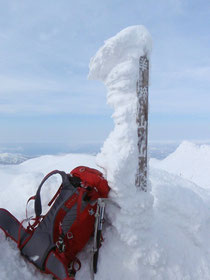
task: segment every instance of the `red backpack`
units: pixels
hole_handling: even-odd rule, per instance
[[[95,169],[83,166],[80,166],[72,170],[70,174],[66,174],[65,172],[56,170],[45,176],[38,188],[36,195],[28,200],[35,199],[35,212],[36,216],[33,220],[33,225],[29,222],[27,228],[24,228],[22,224],[10,213],[4,209],[0,209],[0,226],[7,236],[11,238],[17,243],[22,255],[25,257],[44,273],[52,274],[56,279],[63,280],[74,279],[75,272],[80,269],[81,265],[80,261],[76,256],[85,246],[93,234],[97,209],[97,201],[100,198],[106,198],[110,189],[107,182],[103,177],[102,173]],[[55,174],[59,174],[62,178],[62,184],[53,198],[49,203],[50,208],[46,215],[42,216],[42,210],[40,192],[43,185],[48,178]]]

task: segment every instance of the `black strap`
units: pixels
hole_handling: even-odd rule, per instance
[[[76,188],[81,187],[81,183],[82,181],[79,177],[73,176],[69,176],[69,179],[72,185]]]
[[[46,180],[53,175],[58,174],[60,174],[62,178],[62,188],[68,187],[70,183],[68,175],[63,171],[55,170],[51,172],[44,177],[38,188],[35,199],[35,211],[36,217],[40,217],[42,213],[41,199],[40,195],[41,189]]]

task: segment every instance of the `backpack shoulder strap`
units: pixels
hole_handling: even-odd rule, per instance
[[[36,217],[40,217],[40,216],[42,213],[41,199],[40,195],[41,189],[46,180],[53,175],[57,174],[61,175],[62,179],[62,188],[64,189],[68,187],[70,183],[68,176],[64,171],[54,170],[45,176],[41,182],[37,190],[37,192],[35,198],[35,211]]]

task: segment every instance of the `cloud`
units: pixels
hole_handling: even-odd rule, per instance
[[[54,28],[49,31],[47,32],[42,31],[40,34],[40,40],[42,41],[46,41],[50,40],[56,36],[58,33],[59,35],[59,30],[58,28]]]
[[[201,65],[189,67],[191,65],[187,65],[188,67],[184,67],[180,64],[179,68],[176,64],[176,72],[171,69],[166,67],[158,70],[152,71],[151,75],[150,98],[150,109],[152,113],[166,113],[171,115],[176,114],[179,120],[178,114],[200,115],[205,114],[209,116],[210,92],[210,66],[199,64]]]
[[[197,67],[189,69],[179,74],[178,77],[180,76],[180,78],[187,78],[192,80],[196,80],[200,82],[206,82],[210,83],[210,66],[199,66],[201,67]]]
[[[181,82],[185,81],[185,82],[189,80],[192,82],[196,81],[201,83],[204,82],[210,82],[210,66],[199,66],[195,67],[187,68],[183,69],[180,67],[179,71],[167,71],[155,72],[156,78],[158,75],[158,78],[162,80],[167,81],[167,85],[169,83],[173,84],[175,80],[176,82],[183,81]]]
[[[0,113],[5,116],[11,114],[14,118],[23,114],[26,118],[32,116],[72,113],[76,114],[111,115],[111,110],[106,104],[106,91],[102,84],[86,80],[89,61],[104,41],[129,25],[144,24],[152,34],[154,41],[154,47],[151,64],[150,113],[165,114],[164,118],[173,114],[181,124],[182,120],[178,115],[209,114],[210,94],[210,87],[209,32],[208,28],[209,18],[209,1],[205,0],[202,5],[198,2],[192,3],[188,0],[153,0],[149,1],[137,0],[94,1],[79,0],[74,2],[67,0],[61,1],[23,0],[21,1],[2,1],[0,14]],[[164,121],[159,119],[160,124]]]
[[[173,84],[171,84],[171,88],[159,89],[157,90],[151,87],[150,94],[150,111],[153,113],[158,113],[179,114],[183,113],[188,114],[209,114],[210,95],[208,91],[190,88],[182,87],[177,87],[173,88]]]
[[[0,96],[3,95],[10,93],[11,95],[22,94],[25,92],[32,93],[38,91],[44,92],[47,91],[58,91],[63,89],[63,86],[52,80],[46,80],[38,78],[30,79],[20,77],[16,77],[0,75]]]
[[[30,79],[7,76],[0,76],[0,113],[5,114],[29,114],[27,115],[36,114],[63,114],[67,113],[84,114],[96,114],[103,115],[110,111],[110,110],[106,104],[105,93],[104,87],[98,83],[84,79],[80,76],[71,75],[73,76],[67,80],[66,79],[60,80],[47,80],[39,78]]]

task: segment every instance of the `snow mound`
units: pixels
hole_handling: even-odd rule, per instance
[[[210,145],[198,145],[187,141],[183,141],[180,145],[175,151],[163,160],[162,161],[151,159],[150,163],[153,166],[159,168],[178,175],[193,182],[202,187],[210,189]]]
[[[127,191],[128,199],[126,204],[121,209],[113,205],[107,205],[107,213],[109,220],[114,220],[114,226],[105,225],[104,242],[100,252],[98,271],[95,280],[122,280],[133,279],[138,280],[142,279],[149,280],[175,280],[179,279],[196,280],[209,280],[210,270],[210,190],[202,188],[178,176],[156,168],[150,168],[150,178],[154,200],[149,216],[147,207],[142,208],[142,200],[137,192],[133,195]],[[86,165],[96,168],[95,157],[88,155],[69,155],[59,156],[45,156],[29,160],[19,165],[0,166],[0,188],[1,192],[0,201],[0,207],[5,207],[21,220],[25,217],[25,204],[28,198],[35,193],[40,182],[46,173],[56,168],[69,171],[78,165]],[[14,278],[21,279],[31,279],[44,280],[52,278],[42,274],[20,256],[19,252],[14,243],[5,240],[3,232],[0,231],[0,279],[14,280]],[[77,280],[91,279],[89,266],[91,246],[91,242],[79,257],[82,262],[82,267],[76,276]],[[42,191],[43,204],[47,204],[54,194],[59,186],[59,177],[53,176],[46,184]],[[33,205],[29,204],[29,212],[33,213]],[[127,172],[122,177],[126,180]],[[202,173],[202,165],[199,169]]]
[[[51,155],[30,159],[18,165],[4,165],[0,166],[0,190],[1,194],[0,203],[1,201],[0,208],[6,208],[19,218],[21,221],[25,216],[25,204],[29,197],[33,196],[36,192],[39,185],[44,176],[53,170],[57,169],[62,170],[68,173],[75,167],[81,165],[87,165],[94,168],[97,168],[95,162],[95,157],[90,155],[76,154],[67,154],[65,155],[53,156]],[[57,190],[57,186],[60,184],[61,180],[60,176],[56,175],[49,179],[45,184],[42,190],[43,202],[44,204],[49,202],[49,198],[53,196]],[[33,203],[31,203],[32,208]]]
[[[152,264],[150,271],[154,269],[154,275],[142,279],[187,279],[191,280],[200,279],[209,279],[210,267],[209,262],[210,242],[209,238],[210,228],[210,218],[209,213],[210,207],[210,192],[199,187],[188,181],[176,175],[170,174],[165,171],[156,169],[151,169],[150,177],[152,185],[152,192],[154,196],[154,208],[153,227],[149,234],[154,252],[156,251],[155,255],[157,255],[156,262]],[[157,247],[154,246],[156,243]],[[155,239],[155,244],[153,244]]]

